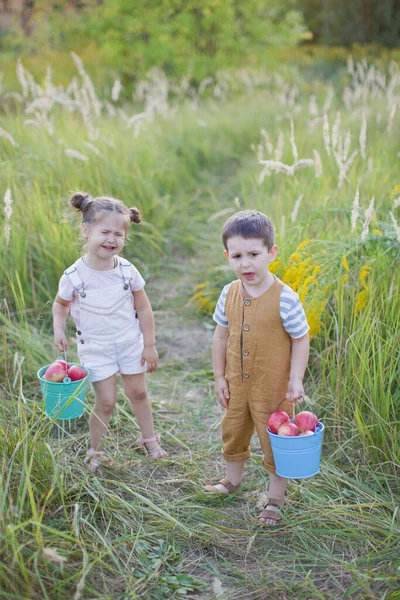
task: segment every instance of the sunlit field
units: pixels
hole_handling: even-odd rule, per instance
[[[350,59],[332,85],[285,66],[281,71],[221,73],[193,88],[188,80],[172,82],[156,70],[137,85],[131,100],[123,99],[118,78],[110,90],[96,89],[77,54],[71,57],[77,73],[67,86],[57,84],[57,73],[49,71],[37,82],[20,61],[17,65],[18,88],[0,88],[1,306],[1,388],[0,449],[2,477],[0,492],[0,597],[7,599],[144,599],[169,600],[175,598],[253,600],[282,599],[400,599],[399,519],[400,407],[399,375],[400,319],[400,69],[394,61],[384,68]],[[305,385],[310,405],[326,426],[321,473],[310,479],[290,482],[282,527],[270,530],[257,522],[257,506],[265,495],[266,481],[256,440],[241,492],[224,499],[206,497],[201,486],[223,470],[219,424],[222,414],[214,396],[211,364],[212,312],[222,286],[233,278],[224,259],[219,230],[227,216],[242,208],[256,208],[268,214],[275,223],[279,253],[272,271],[299,294],[311,325],[312,347]],[[87,415],[71,422],[51,421],[44,413],[36,371],[58,356],[52,342],[51,307],[60,275],[80,254],[79,218],[68,207],[68,197],[76,190],[112,195],[141,210],[145,222],[132,228],[123,254],[144,274],[156,319],[160,367],[148,380],[158,429],[169,459],[155,464],[134,447],[138,429],[121,388],[106,444],[108,458],[99,477],[86,473],[82,462],[88,443]],[[88,413],[93,405],[93,393],[88,392]],[[78,358],[72,343],[69,360]]]

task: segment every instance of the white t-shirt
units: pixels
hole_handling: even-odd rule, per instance
[[[71,266],[76,268],[80,278],[84,284],[86,290],[102,289],[120,282],[122,283],[121,269],[119,265],[118,257],[116,257],[118,262],[116,267],[108,271],[99,271],[92,269],[86,265],[81,257]],[[67,301],[72,301],[70,308],[70,313],[78,329],[80,328],[80,306],[78,296],[78,292],[74,290],[71,280],[67,275],[63,274],[59,282],[58,295],[63,299]],[[133,264],[130,269],[124,269],[124,274],[125,278],[131,278],[129,283],[131,291],[138,291],[144,288],[146,282]]]

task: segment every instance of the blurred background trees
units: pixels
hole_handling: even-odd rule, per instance
[[[323,44],[349,46],[355,43],[378,43],[390,47],[400,46],[400,0],[298,0],[298,6],[301,11],[307,25],[312,32],[315,41]]]
[[[272,67],[273,51],[294,48],[285,56],[293,61],[301,59],[300,45],[307,53],[323,46],[350,47],[354,44],[394,48],[400,45],[400,0],[248,0],[241,2],[237,0],[131,0],[0,0],[0,69],[7,75],[7,65],[15,62],[20,55],[36,76],[41,76],[40,69],[43,62],[59,66],[59,72],[70,77],[72,68],[69,54],[72,50],[81,56],[97,83],[111,80],[117,72],[127,89],[156,65],[172,78],[186,77],[196,84],[224,69]],[[321,67],[321,72],[329,73],[337,56],[330,56]]]

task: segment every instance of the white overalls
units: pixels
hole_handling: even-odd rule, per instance
[[[93,382],[105,379],[118,372],[125,374],[134,374],[146,372],[148,365],[141,366],[141,358],[143,350],[143,335],[134,308],[133,298],[129,283],[131,278],[126,276],[130,272],[131,264],[124,259],[119,258],[119,267],[121,275],[121,282],[105,288],[86,290],[85,285],[75,266],[66,270],[65,274],[70,280],[75,291],[78,295],[80,310],[80,329],[76,331],[78,352],[80,363],[90,370],[89,379]]]

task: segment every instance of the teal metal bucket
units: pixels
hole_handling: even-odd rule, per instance
[[[37,374],[45,404],[45,413],[51,418],[55,418],[61,420],[74,419],[83,415],[85,408],[86,394],[88,377],[77,381],[71,381],[67,383],[61,382],[50,382],[42,378],[50,364],[40,368]],[[82,365],[77,365],[80,367],[89,375],[89,370]],[[71,366],[78,363],[69,363]]]
[[[320,462],[323,438],[324,428],[324,424],[320,422],[313,435],[303,436],[281,436],[273,433],[267,428],[270,440],[277,474],[282,477],[292,479],[301,479],[311,477],[317,474],[320,470]]]

